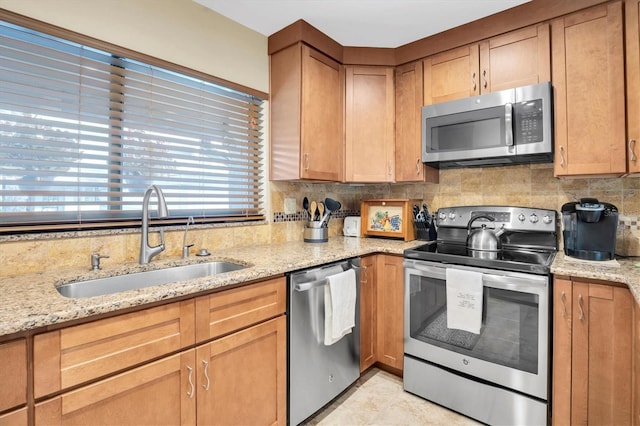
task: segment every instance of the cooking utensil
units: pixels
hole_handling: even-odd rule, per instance
[[[330,198],[325,198],[325,199],[324,203],[326,208],[331,212],[335,212],[341,209],[341,203],[337,201]]]
[[[310,218],[309,205],[309,201],[307,197],[306,196],[303,198],[303,202],[302,204],[303,208],[307,213],[309,216]]]
[[[319,217],[323,217],[324,215],[325,210],[325,206],[323,202],[318,202],[317,205],[318,210],[319,214]]]
[[[314,221],[316,220],[317,204],[317,203],[314,199],[310,204],[310,212],[311,220]]]

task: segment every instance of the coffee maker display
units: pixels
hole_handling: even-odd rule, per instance
[[[601,202],[594,198],[581,198],[579,202],[572,202],[564,204],[561,209],[562,216],[564,247],[565,255],[586,260],[604,261],[614,259],[616,240],[616,233],[618,221],[618,209],[612,204]]]

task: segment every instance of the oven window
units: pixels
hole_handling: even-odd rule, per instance
[[[409,309],[410,335],[414,339],[462,354],[537,375],[538,367],[539,297],[535,294],[499,289],[485,286],[483,294],[483,310],[482,325],[479,335],[461,330],[447,328],[446,284],[444,280],[412,275],[410,279]]]

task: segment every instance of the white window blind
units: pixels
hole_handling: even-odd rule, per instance
[[[190,217],[216,221],[262,219],[262,99],[216,84],[0,21],[0,232],[57,227],[76,228],[118,225],[140,217],[143,193],[149,185],[156,184],[164,191],[171,219]]]

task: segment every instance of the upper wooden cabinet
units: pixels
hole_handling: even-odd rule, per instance
[[[426,182],[439,183],[439,173],[437,169],[425,166],[422,161],[421,146],[421,113],[423,101],[423,63],[419,61],[395,68],[395,182]]]
[[[554,171],[556,176],[622,175],[626,172],[625,139],[625,95],[622,2],[614,2],[593,7],[552,21],[552,36],[553,82],[555,90],[555,164]]]
[[[393,68],[387,67],[374,67],[346,66],[345,127],[345,181],[350,182],[393,182],[395,178],[395,150],[394,133],[395,111],[394,76]]]
[[[312,180],[341,181],[343,177],[343,105],[344,83],[341,64],[301,43],[297,43],[270,56],[270,146],[271,180]]]
[[[602,425],[634,425],[632,415],[632,362],[633,297],[627,288],[619,286],[556,278],[554,282],[553,345],[553,425],[581,424]]]
[[[627,105],[627,168],[629,173],[640,173],[640,124],[640,9],[638,0],[626,0],[625,5],[626,63],[626,75],[627,91],[626,95]]]
[[[447,51],[424,59],[424,104],[427,105],[477,95],[484,93],[544,82],[551,80],[550,59],[550,40],[549,27],[546,23],[507,33],[478,43]]]

